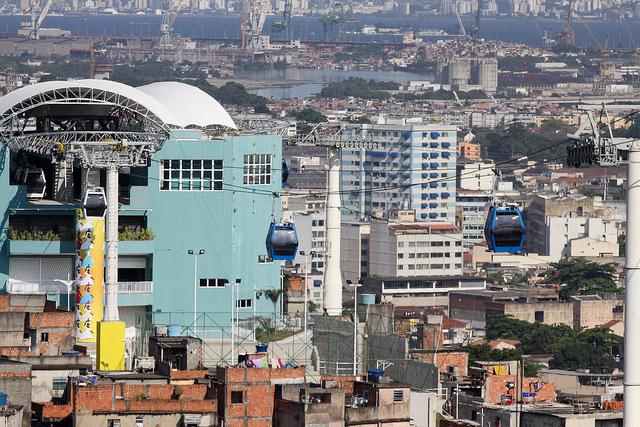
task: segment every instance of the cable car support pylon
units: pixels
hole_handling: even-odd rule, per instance
[[[625,268],[624,365],[624,404],[623,423],[624,427],[634,427],[640,425],[640,359],[640,180],[640,139],[620,138],[614,137],[612,123],[634,116],[640,112],[640,105],[581,105],[577,108],[582,111],[587,118],[576,132],[568,137],[574,141],[567,151],[567,165],[574,167],[594,163],[602,167],[618,166],[627,158],[627,211]],[[609,111],[629,112],[628,114],[612,121],[609,116]],[[595,110],[600,110],[600,119],[606,119],[605,123],[597,122],[594,116]]]
[[[340,193],[341,149],[370,149],[376,146],[374,142],[358,133],[353,129],[342,126],[320,125],[314,127],[309,134],[285,139],[288,145],[326,147],[328,151],[328,182],[325,226],[326,230],[325,265],[323,282],[325,287],[324,298],[324,309],[329,316],[342,316],[342,292],[343,284],[340,264],[341,224],[341,200]]]

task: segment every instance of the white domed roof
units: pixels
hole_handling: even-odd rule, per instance
[[[0,98],[0,118],[26,108],[31,108],[33,105],[22,105],[29,99],[41,97],[40,103],[49,102],[78,102],[66,99],[65,89],[82,88],[102,91],[120,96],[128,99],[139,105],[143,106],[163,123],[168,125],[181,126],[173,114],[161,103],[151,96],[139,90],[128,85],[108,80],[87,79],[85,80],[53,81],[39,83],[23,87],[8,93]],[[85,99],[84,102],[110,103],[104,99],[97,100]]]
[[[135,88],[153,98],[171,113],[175,118],[178,126],[185,128],[194,126],[204,128],[212,126],[222,126],[234,129],[238,129],[231,117],[218,101],[200,89],[194,86],[180,82],[170,81],[153,83]]]

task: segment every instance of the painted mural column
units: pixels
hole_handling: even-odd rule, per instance
[[[104,219],[98,218],[89,219],[85,217],[83,209],[76,209],[76,279],[75,283],[76,291],[75,332],[76,343],[95,343],[97,336],[97,322],[101,321],[103,316],[104,270],[104,261],[105,223]]]

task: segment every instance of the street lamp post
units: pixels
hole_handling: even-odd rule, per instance
[[[303,326],[305,343],[307,340],[307,329],[308,323],[307,325],[308,313],[308,259],[310,255],[312,256],[316,255],[314,251],[307,252],[303,251],[298,252],[305,257],[305,266],[304,289],[304,315]]]
[[[354,288],[354,315],[353,319],[354,323],[353,354],[353,375],[357,377],[357,327],[358,323],[357,312],[357,288],[363,285],[356,283],[352,283],[349,281],[347,281],[348,285]]]
[[[194,292],[193,315],[193,321],[194,335],[198,336],[197,335],[197,298],[198,278],[197,271],[198,257],[205,254],[205,250],[203,249],[196,251],[192,249],[188,249],[188,255],[192,255],[194,258]]]
[[[235,352],[235,325],[236,321],[235,317],[238,313],[237,300],[237,296],[239,293],[239,286],[241,282],[241,278],[236,278],[234,282],[229,283],[231,290],[232,303],[231,308],[231,362],[230,366],[234,366]],[[234,287],[237,288],[234,294]]]

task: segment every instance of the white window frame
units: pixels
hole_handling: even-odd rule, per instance
[[[159,176],[160,174],[159,187],[160,191],[169,192],[192,192],[223,191],[224,169],[224,164],[222,159],[164,159],[160,161]],[[206,162],[210,162],[210,167],[205,167]],[[168,184],[168,188],[163,188],[163,184]],[[173,187],[177,181],[177,188]],[[188,161],[188,165],[184,163]]]
[[[273,156],[270,154],[244,154],[243,181],[243,185],[271,185],[272,181],[272,162]]]
[[[253,300],[251,299],[237,299],[236,302],[236,308],[240,309],[245,308],[252,308],[253,306]]]

